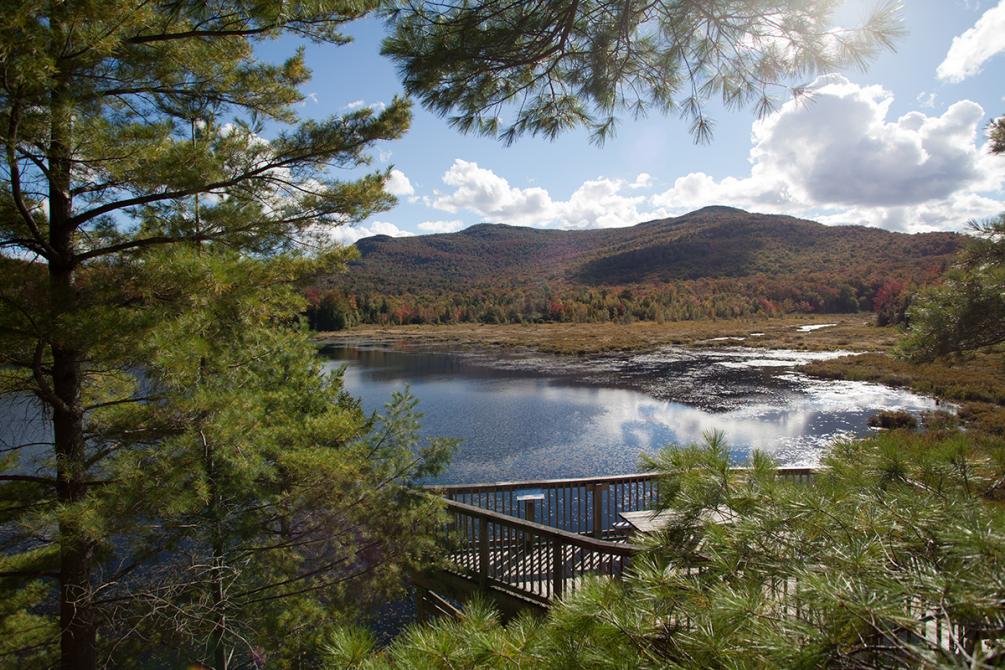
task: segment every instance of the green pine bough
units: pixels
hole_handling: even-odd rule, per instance
[[[777,476],[771,459],[755,453],[748,471],[735,471],[722,435],[711,435],[706,445],[666,449],[648,464],[661,475],[661,500],[677,511],[671,526],[644,539],[647,547],[622,582],[600,577],[552,609],[544,619],[529,615],[504,625],[486,603],[471,602],[458,620],[443,619],[410,628],[386,649],[377,649],[371,636],[356,628],[342,629],[329,639],[327,668],[381,670],[388,668],[788,668],[995,668],[1005,662],[1005,465],[1005,442],[960,434],[890,431],[871,438],[836,445],[811,483],[796,483]],[[728,525],[706,521],[725,508],[734,512]]]

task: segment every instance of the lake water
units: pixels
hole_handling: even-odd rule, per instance
[[[668,443],[685,444],[700,441],[704,431],[722,430],[740,463],[755,448],[766,452],[784,465],[814,465],[836,438],[869,433],[868,417],[883,409],[901,409],[917,414],[938,407],[934,399],[876,384],[812,379],[799,371],[799,366],[812,360],[837,356],[842,352],[814,353],[742,348],[701,350],[672,347],[650,353],[601,355],[587,357],[551,356],[527,352],[451,351],[439,347],[352,341],[322,349],[331,367],[346,365],[345,386],[371,411],[379,411],[393,392],[409,387],[419,401],[424,435],[460,438],[461,444],[440,483],[460,483],[619,474],[639,471],[640,452],[652,453]]]

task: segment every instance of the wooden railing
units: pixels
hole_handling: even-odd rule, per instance
[[[553,599],[575,590],[587,575],[621,576],[640,547],[629,543],[604,541],[449,499],[445,504],[449,519],[445,527],[445,540],[451,567],[475,582],[483,589],[490,587],[545,605]]]
[[[627,539],[628,529],[620,517],[621,512],[654,509],[658,501],[658,473],[640,473],[624,475],[587,478],[540,480],[454,485],[436,485],[425,487],[430,491],[443,496],[449,500],[557,529],[595,538],[618,541]],[[781,468],[777,471],[782,477],[801,482],[810,481],[814,472],[813,468]]]
[[[659,494],[656,473],[591,478],[429,486],[426,490],[446,497],[447,521],[443,529],[448,562],[446,569],[476,589],[493,589],[540,606],[548,606],[552,600],[576,590],[590,574],[620,578],[642,547],[625,541],[629,532],[620,522],[620,512],[654,509]],[[913,640],[951,659],[972,654],[980,636],[934,604],[908,600],[904,613],[923,623],[921,635],[912,631]],[[766,586],[768,598],[785,604],[785,614],[812,623],[794,595],[798,590],[794,579],[774,582]],[[814,468],[781,468],[778,473],[788,480],[805,483],[814,478]],[[429,611],[457,615],[450,604],[432,593]],[[701,565],[681,566],[683,570],[701,572]],[[1001,630],[996,628],[991,637],[1001,637]]]

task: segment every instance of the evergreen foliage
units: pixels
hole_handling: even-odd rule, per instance
[[[251,663],[261,647],[278,666],[307,651],[326,623],[364,609],[397,583],[400,573],[429,550],[423,524],[434,517],[428,504],[407,496],[408,483],[442,462],[445,444],[417,452],[414,402],[403,396],[375,423],[342,393],[338,375],[322,375],[311,344],[296,320],[305,303],[288,286],[305,274],[340,268],[348,256],[327,243],[326,227],[364,219],[394,202],[383,190],[386,171],[347,181],[334,178],[332,168],[365,168],[372,143],[401,137],[411,120],[408,102],[395,99],[379,114],[367,109],[323,120],[299,122],[295,111],[309,73],[300,50],[281,64],[256,59],[255,43],[290,33],[330,45],[346,42],[338,27],[375,9],[377,2],[18,2],[6,3],[0,15],[0,132],[4,162],[0,210],[0,395],[32,411],[36,429],[11,436],[0,457],[0,664],[84,669],[202,661],[223,668]]]
[[[147,338],[143,384],[155,398],[140,409],[107,408],[93,422],[107,434],[138,426],[161,437],[150,447],[127,450],[107,464],[110,484],[92,504],[95,518],[106,520],[91,539],[112,565],[127,565],[133,557],[157,556],[157,560],[109,575],[96,602],[107,610],[104,637],[116,640],[107,660],[117,667],[145,667],[154,660],[174,659],[175,664],[205,658],[214,667],[238,667],[256,658],[274,668],[309,663],[327,628],[337,622],[364,620],[373,607],[400,593],[404,573],[432,554],[431,526],[438,517],[435,501],[410,491],[415,479],[437,472],[449,454],[450,444],[437,439],[420,448],[415,400],[404,394],[395,396],[382,417],[367,417],[342,388],[340,371],[326,373],[307,332],[293,318],[303,305],[291,283],[305,272],[304,261],[289,258],[249,259],[221,249],[202,251],[182,248],[147,258],[146,272],[157,287],[182,277],[184,286]]]
[[[1005,479],[1005,443],[975,439],[959,434],[918,434],[894,430],[862,441],[839,444],[824,460],[824,469],[811,484],[794,483],[778,477],[770,459],[756,454],[748,471],[736,471],[720,434],[708,436],[706,446],[666,449],[649,464],[664,474],[661,491],[668,506],[679,512],[670,528],[647,539],[648,551],[638,560],[625,584],[599,579],[554,608],[542,622],[526,617],[504,627],[484,605],[471,606],[461,620],[414,627],[386,650],[377,652],[359,631],[342,631],[330,640],[331,668],[786,668],[999,667],[1003,661],[1002,631],[1005,624],[1005,516],[1000,505]],[[942,638],[936,638],[936,620],[941,623]]]
[[[1005,115],[994,120],[990,125],[989,131],[990,147],[990,151],[994,154],[1005,154]]]
[[[463,131],[497,136],[509,143],[525,133],[552,138],[570,128],[586,126],[597,143],[613,134],[619,111],[641,116],[649,110],[678,113],[690,123],[691,134],[699,142],[711,138],[713,123],[706,113],[706,101],[718,97],[728,108],[752,104],[762,117],[776,106],[775,94],[783,84],[852,64],[860,66],[901,32],[898,2],[879,2],[868,20],[857,30],[834,29],[828,22],[837,3],[833,0],[799,0],[631,2],[560,0],[415,3],[407,0],[393,4],[394,32],[382,49],[398,63],[407,91]]]
[[[941,356],[964,353],[1005,342],[1005,213],[994,219],[972,223],[975,237],[961,253],[956,263],[941,283],[922,290],[915,298],[908,312],[910,331],[904,343],[904,350],[907,356],[917,361],[930,361]]]
[[[378,114],[368,108],[324,120],[299,122],[295,109],[309,74],[301,51],[279,64],[256,59],[256,43],[290,34],[335,46],[348,41],[339,26],[379,9],[378,0],[215,2],[49,2],[12,0],[0,12],[0,139],[3,148],[0,218],[0,393],[37,411],[42,430],[5,447],[0,458],[0,658],[4,664],[76,668],[148,666],[194,660],[225,667],[306,662],[330,623],[390,591],[399,574],[431,548],[423,530],[435,517],[429,503],[409,497],[408,484],[441,463],[448,446],[439,442],[417,452],[414,401],[397,397],[382,420],[371,421],[341,390],[338,376],[324,375],[294,315],[306,305],[285,287],[305,273],[337,268],[347,257],[326,244],[325,227],[362,220],[394,202],[383,189],[386,171],[346,182],[332,177],[331,168],[361,169],[374,142],[399,138],[410,122],[409,104],[397,98]],[[728,20],[723,32],[663,49],[667,38],[619,43],[603,10],[578,15],[572,3],[540,3],[541,15],[525,14],[526,3],[484,6],[503,20],[528,19],[547,36],[557,10],[588,36],[602,28],[587,82],[578,50],[554,52],[580,61],[571,70],[547,68],[561,93],[532,106],[506,138],[527,131],[549,133],[587,119],[601,138],[613,126],[610,118],[589,120],[571,94],[606,114],[627,101],[610,83],[645,86],[658,107],[669,107],[681,86],[696,88],[679,101],[701,139],[709,130],[699,102],[711,91],[738,103],[759,94],[751,79],[787,77],[832,63],[828,52],[857,59],[896,32],[891,4],[866,32],[848,37],[820,32],[828,2],[775,2],[755,19]],[[487,68],[475,92],[492,102],[512,99],[512,77],[532,76],[527,91],[545,82],[510,59],[531,44],[506,38],[491,21],[463,51],[432,43],[435,66]],[[401,42],[427,13],[399,13],[402,31],[387,50],[427,58],[429,42]],[[664,31],[706,25],[689,3],[679,3]],[[794,60],[771,44],[779,29],[794,30]],[[622,14],[631,35],[652,18],[629,5]],[[613,76],[603,44],[614,44],[621,73]],[[487,121],[469,106],[466,125]],[[712,51],[718,42],[733,51],[724,60]],[[421,96],[443,111],[452,103]],[[750,37],[761,48],[737,50]]]

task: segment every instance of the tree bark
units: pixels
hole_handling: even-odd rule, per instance
[[[86,458],[82,401],[82,352],[71,334],[63,333],[66,317],[78,309],[78,297],[75,284],[74,230],[72,224],[71,172],[72,158],[72,98],[70,94],[68,64],[60,57],[66,47],[66,33],[55,8],[52,18],[53,34],[52,51],[60,68],[55,75],[50,100],[50,137],[47,160],[49,168],[49,242],[54,252],[49,262],[49,284],[52,369],[52,389],[57,401],[52,403],[53,433],[57,473],[57,498],[61,506],[70,507],[84,500],[87,494]],[[60,520],[58,531],[60,554],[59,581],[60,667],[64,670],[92,670],[96,665],[96,623],[91,590],[94,546],[73,522]]]
[[[220,493],[214,448],[204,431],[200,431],[204,450],[204,466],[209,486],[209,497],[207,514],[211,530],[212,560],[211,586],[214,618],[214,626],[211,636],[214,660],[214,670],[228,670],[229,655],[226,646],[226,629],[228,624],[226,614],[226,595],[224,581],[225,555],[222,502]],[[199,384],[205,377],[206,360],[204,356],[200,361]]]

